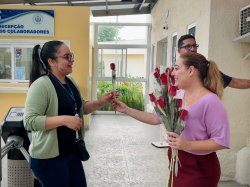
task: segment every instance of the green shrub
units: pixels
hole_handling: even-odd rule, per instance
[[[123,102],[127,104],[129,107],[144,111],[144,102],[143,91],[143,87],[142,83],[126,82],[122,82],[124,83],[117,84],[116,89],[119,91],[120,95],[119,99]],[[97,98],[99,99],[103,94],[108,92],[112,91],[112,86],[111,82],[98,82]],[[114,110],[111,104],[108,104],[100,109],[100,110],[105,111],[114,111]]]

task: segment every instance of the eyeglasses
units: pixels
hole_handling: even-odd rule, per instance
[[[195,45],[188,45],[180,47],[180,48],[184,48],[189,51],[193,48],[196,49],[200,46],[197,44],[193,44]]]
[[[63,56],[57,56],[58,59],[59,57],[67,60],[70,62],[74,60],[74,54],[70,52],[71,53],[66,54]]]

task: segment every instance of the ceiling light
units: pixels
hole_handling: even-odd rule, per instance
[[[64,5],[69,3],[67,2],[48,2],[44,3],[35,3],[35,5]]]

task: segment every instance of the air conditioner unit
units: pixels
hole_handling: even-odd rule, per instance
[[[240,10],[240,16],[239,20],[240,34],[241,36],[246,34],[250,32],[250,5],[249,5],[245,7]]]

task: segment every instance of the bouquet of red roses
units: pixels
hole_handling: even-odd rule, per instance
[[[179,99],[175,97],[178,89],[175,85],[174,87],[175,80],[173,76],[172,75],[173,68],[166,68],[166,69],[161,75],[159,68],[157,68],[159,67],[155,68],[154,76],[156,81],[158,85],[158,89],[156,89],[155,93],[153,93],[149,94],[150,98],[150,100],[152,103],[157,114],[160,116],[161,120],[165,127],[167,131],[174,132],[180,135],[184,128],[184,120],[188,113],[186,109],[182,109],[182,99]],[[171,181],[173,181],[173,172],[177,176],[179,160],[178,155],[178,150],[174,149],[172,149],[172,154],[170,162],[170,176],[172,179]]]

